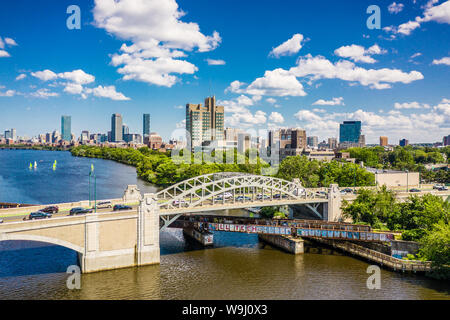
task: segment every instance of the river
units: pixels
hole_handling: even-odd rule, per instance
[[[180,229],[170,229],[160,233],[161,257],[160,265],[115,270],[81,275],[81,290],[70,290],[66,288],[67,266],[77,263],[76,253],[67,248],[34,242],[20,241],[0,241],[0,299],[284,299],[450,299],[450,284],[421,276],[396,273],[385,270],[381,270],[381,289],[371,291],[366,287],[368,263],[351,257],[335,254],[307,253],[295,256],[277,250],[259,243],[256,235],[219,232],[214,233],[214,246],[205,250],[185,239]],[[18,150],[0,150],[0,202],[53,203],[82,200],[88,197],[88,173],[93,162],[97,179],[97,195],[99,199],[120,197],[127,184],[137,184],[142,192],[155,192],[155,187],[136,178],[135,168],[106,160],[71,157],[69,152]],[[37,162],[36,170],[28,168],[30,162]],[[57,159],[57,168],[53,172],[52,165]]]

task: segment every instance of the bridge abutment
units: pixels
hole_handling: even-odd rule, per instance
[[[332,222],[336,222],[340,220],[342,216],[341,207],[342,200],[338,185],[336,184],[331,184],[328,190],[328,202],[324,204],[323,215],[323,220],[326,220]]]
[[[137,256],[137,265],[139,266],[153,264],[160,264],[159,228],[159,211],[157,203],[157,198],[155,194],[145,194],[138,209],[138,227],[136,252]]]

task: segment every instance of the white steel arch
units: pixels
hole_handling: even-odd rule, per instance
[[[299,183],[271,177],[235,172],[223,172],[221,173],[213,173],[200,176],[185,180],[161,191],[156,194],[159,208],[163,210],[179,209],[183,208],[187,212],[191,209],[206,206],[210,207],[215,205],[223,204],[246,203],[253,205],[262,201],[273,201],[275,206],[281,199],[303,202],[314,202],[318,200],[328,199],[326,194],[320,194],[307,190]]]

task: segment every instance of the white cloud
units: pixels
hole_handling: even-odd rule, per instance
[[[226,90],[236,93],[244,93],[252,95],[264,96],[305,96],[306,94],[303,89],[303,85],[298,81],[294,75],[287,71],[279,68],[272,71],[266,71],[264,76],[256,79],[244,89],[241,88],[243,83],[234,80]]]
[[[439,5],[432,6],[438,2],[438,0],[432,0],[427,2],[427,4],[423,6],[424,12],[423,17],[417,16],[415,19],[402,24],[397,27],[392,26],[383,28],[384,31],[388,32],[397,33],[405,35],[411,35],[412,31],[420,27],[422,23],[426,22],[433,21],[440,23],[450,24],[450,0],[446,1]]]
[[[343,98],[344,97],[340,97],[336,98],[332,98],[332,100],[326,100],[320,99],[314,102],[312,105],[344,105]]]
[[[296,67],[291,68],[289,72],[298,77],[311,76],[313,80],[322,79],[340,79],[345,81],[358,82],[362,85],[369,86],[373,89],[385,89],[391,87],[391,83],[395,83],[399,82],[407,84],[424,78],[420,72],[414,71],[407,73],[397,69],[381,68],[383,69],[366,69],[355,66],[355,64],[349,61],[340,61],[333,63],[321,56],[312,57],[311,54],[299,59]]]
[[[441,64],[448,65],[450,66],[450,57],[444,57],[440,59],[434,59],[432,62],[433,65],[437,65]]]
[[[271,104],[275,104],[276,103],[276,99],[272,98],[267,98],[266,101]]]
[[[273,48],[269,55],[275,57],[279,58],[277,57],[288,55],[292,55],[298,53],[302,47],[302,42],[304,38],[302,34],[294,34],[291,38],[275,48]]]
[[[91,83],[95,81],[95,77],[92,75],[85,73],[83,70],[80,69],[69,72],[59,73],[57,74],[58,78],[59,78],[71,81],[74,83],[83,85]]]
[[[35,92],[31,93],[30,95],[37,98],[42,98],[46,99],[50,97],[55,97],[59,96],[59,94],[55,92],[51,92],[49,89],[43,88],[45,89],[40,89]]]
[[[17,44],[14,39],[10,38],[7,37],[3,39],[0,36],[0,58],[5,57],[10,57],[10,55],[6,50],[2,50],[7,46],[5,45],[12,46],[17,46]]]
[[[184,22],[180,20],[185,14],[178,6],[175,0],[120,0],[116,1],[110,0],[95,0],[94,19],[96,26],[103,29],[121,39],[134,42],[131,46],[121,45],[122,55],[114,54],[112,60],[114,66],[125,65],[117,71],[123,75],[123,80],[134,80],[162,86],[170,87],[180,80],[174,74],[192,74],[198,70],[196,66],[184,60],[178,59],[187,55],[182,51],[193,51],[196,47],[199,52],[207,52],[215,49],[221,41],[221,37],[215,30],[211,36],[206,36],[201,32],[197,23],[191,22]]]
[[[15,40],[11,38],[6,38],[8,37],[4,38],[4,41],[7,45],[12,46],[17,46],[17,44]]]
[[[0,50],[0,58],[5,57],[10,57],[10,55],[7,51],[3,50]]]
[[[25,78],[26,78],[27,75],[25,74],[19,74],[15,79],[15,80],[19,81],[17,80],[21,80]]]
[[[315,108],[313,111],[305,110],[299,110],[294,116],[302,125],[307,131],[307,135],[317,135],[324,139],[328,137],[338,136],[339,124],[344,120],[360,120],[362,123],[362,134],[366,134],[366,139],[368,143],[376,143],[379,136],[388,136],[391,141],[395,141],[402,138],[406,138],[414,142],[433,142],[439,140],[443,135],[447,135],[450,128],[450,99],[444,98],[437,105],[421,104],[416,102],[397,104],[400,108],[393,109],[386,113],[381,110],[377,113],[360,109],[352,112],[340,113],[321,112]],[[409,114],[403,114],[401,109],[411,109]]]
[[[84,91],[89,94],[92,93],[94,96],[99,97],[108,98],[112,100],[121,101],[125,101],[130,100],[130,98],[119,92],[117,92],[115,86],[111,85],[112,86],[103,86],[99,85],[98,87],[92,89],[88,88]]]
[[[284,118],[283,117],[280,113],[276,112],[272,112],[269,117],[269,121],[271,121],[275,123],[279,123],[280,124],[284,122]]]
[[[181,120],[180,122],[176,123],[176,128],[185,128],[186,126],[186,119]]]
[[[209,66],[210,65],[224,65],[227,63],[223,60],[207,59],[206,60]]]
[[[366,49],[362,46],[352,44],[348,46],[343,46],[339,48],[334,51],[335,54],[341,57],[348,58],[356,62],[374,63],[377,61],[369,55],[379,54],[383,54],[387,51],[382,49],[376,44],[371,47]]]
[[[395,109],[428,109],[431,107],[427,104],[421,104],[417,102],[414,101],[414,102],[407,103],[409,102],[403,103],[395,103],[394,106]]]
[[[404,6],[402,3],[398,3],[394,2],[388,6],[388,11],[391,13],[397,14],[403,10]]]
[[[16,95],[16,91],[14,90],[8,90],[5,92],[0,92],[0,97],[11,97],[15,95]]]
[[[413,59],[414,58],[422,55],[422,53],[418,52],[412,55],[411,56],[410,58]]]
[[[58,78],[57,74],[50,70],[46,69],[46,70],[34,72],[31,73],[32,76],[44,81],[54,80]]]

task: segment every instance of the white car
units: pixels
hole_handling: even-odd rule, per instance
[[[3,219],[0,219],[0,223],[3,223]]]
[[[172,203],[172,205],[177,206],[177,207],[181,205],[182,206],[188,207],[187,206],[189,205],[188,202],[187,202],[184,200],[174,200]]]

